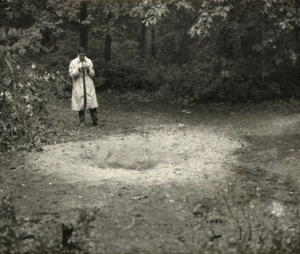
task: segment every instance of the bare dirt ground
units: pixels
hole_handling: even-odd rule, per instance
[[[91,234],[88,240],[87,249],[92,252],[115,253],[196,253],[202,243],[211,241],[213,236],[222,235],[212,243],[219,244],[239,235],[236,218],[244,230],[241,234],[251,234],[252,240],[259,236],[262,227],[277,218],[288,230],[297,231],[299,222],[295,219],[299,211],[300,117],[299,101],[261,103],[197,105],[184,112],[180,105],[139,95],[111,96],[101,94],[99,98],[99,126],[92,126],[89,115],[87,118],[87,126],[83,128],[77,127],[77,113],[70,110],[70,101],[61,101],[51,104],[49,115],[39,129],[43,134],[44,150],[40,152],[28,152],[20,151],[2,155],[0,183],[1,195],[13,194],[19,218],[25,228],[32,229],[32,235],[40,234],[59,242],[61,238],[61,223],[74,224],[79,209],[87,209],[98,208],[95,220],[89,225]],[[252,209],[249,223],[245,222],[245,212],[239,205]],[[57,243],[55,241],[45,244],[50,248]],[[228,200],[227,206],[224,197]]]

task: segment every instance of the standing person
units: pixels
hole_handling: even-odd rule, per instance
[[[86,52],[84,47],[80,47],[78,50],[78,57],[71,61],[69,68],[69,74],[72,79],[73,88],[72,91],[72,110],[79,112],[79,125],[84,127],[85,117],[85,106],[89,109],[92,120],[94,125],[98,125],[97,108],[98,106],[94,84],[92,79],[95,74],[92,61],[86,57]],[[86,106],[85,103],[85,96],[86,98]],[[85,89],[83,88],[85,84]]]

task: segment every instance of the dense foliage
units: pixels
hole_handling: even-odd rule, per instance
[[[98,6],[94,21],[90,25],[91,29],[89,45],[90,52],[99,52],[101,56],[95,58],[98,63],[98,75],[105,79],[104,88],[115,87],[124,89],[135,88],[157,89],[182,98],[189,97],[191,101],[228,101],[265,100],[288,96],[298,96],[299,88],[299,63],[298,59],[299,51],[299,1],[293,1],[213,1],[191,1],[172,1],[96,2]],[[102,57],[106,50],[105,37],[108,33],[112,36],[111,55],[111,62],[107,65]],[[108,22],[96,17],[103,17],[102,7],[105,15],[112,13]]]
[[[1,99],[0,142],[9,142],[13,139],[23,137],[30,141],[35,135],[29,135],[29,128],[36,119],[38,111],[44,111],[45,95],[49,93],[65,97],[65,89],[71,89],[70,81],[68,77],[68,67],[70,60],[76,56],[76,50],[80,42],[88,45],[88,56],[93,60],[96,72],[95,83],[99,90],[116,89],[122,92],[139,89],[158,91],[165,96],[188,101],[187,105],[192,102],[265,100],[282,97],[299,96],[299,0],[268,0],[260,1],[222,0],[206,1],[184,0],[113,1],[33,0],[3,0],[0,5],[0,65],[2,72],[0,91]],[[60,72],[60,81],[50,82],[55,89],[48,90],[49,80],[30,77],[28,70],[33,63],[38,66],[38,76]],[[30,106],[24,102],[24,96],[30,96]],[[33,114],[28,113],[32,106]]]
[[[4,55],[8,53],[15,59],[28,57],[32,60],[39,59],[49,69],[59,69],[67,71],[68,63],[76,55],[80,24],[89,28],[88,51],[97,69],[98,85],[103,88],[122,87],[144,88],[149,86],[158,89],[174,81],[174,75],[165,75],[167,69],[178,78],[176,84],[171,84],[172,89],[178,90],[195,91],[192,97],[204,99],[209,98],[213,100],[268,99],[286,92],[291,88],[297,88],[299,64],[298,58],[299,50],[299,1],[270,0],[260,1],[219,0],[211,1],[178,0],[166,1],[87,1],[87,15],[84,21],[79,19],[83,1],[61,1],[53,0],[35,1],[5,0],[1,5],[1,51]],[[1,64],[3,68],[7,67],[4,60]],[[164,75],[158,75],[162,71]]]

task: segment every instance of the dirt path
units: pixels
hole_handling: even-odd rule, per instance
[[[285,222],[290,228],[295,224],[291,219],[299,204],[299,154],[300,150],[299,133],[300,110],[298,102],[285,103],[269,103],[257,105],[202,105],[192,108],[189,114],[183,113],[181,108],[173,104],[151,100],[142,100],[118,97],[114,99],[102,96],[99,115],[103,124],[95,128],[90,124],[82,129],[75,126],[77,115],[69,110],[68,102],[62,102],[57,106],[53,106],[44,128],[46,145],[43,152],[21,153],[3,164],[1,193],[13,192],[20,217],[28,228],[34,226],[42,234],[52,234],[54,239],[60,232],[61,223],[74,223],[78,209],[95,207],[100,208],[95,221],[91,227],[92,234],[89,241],[88,249],[96,253],[100,248],[103,252],[114,253],[131,253],[135,252],[154,253],[186,253],[194,251],[199,247],[198,239],[208,242],[214,231],[222,236],[220,242],[238,234],[234,221],[220,204],[220,199],[214,198],[218,191],[225,192],[228,185],[232,187],[233,200],[240,200],[247,206],[252,200],[256,201],[259,217],[272,213],[274,202],[282,207],[286,215]],[[199,216],[209,212],[221,220],[214,220],[212,229],[199,227]],[[247,192],[247,199],[243,195],[243,191]],[[253,226],[257,225],[259,221],[253,221]],[[258,232],[259,228],[254,228],[253,233]],[[257,187],[261,193],[257,196]]]

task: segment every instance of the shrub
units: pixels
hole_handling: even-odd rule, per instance
[[[19,245],[21,240],[18,233],[18,227],[16,214],[16,210],[12,203],[12,197],[13,196],[9,195],[5,197],[1,197],[0,202],[0,253],[19,253],[20,251]]]
[[[33,65],[31,69],[20,70],[13,75],[6,74],[2,82],[3,84],[0,88],[0,150],[17,149],[35,149],[40,150],[41,148],[40,138],[33,127],[38,124],[41,119],[47,114],[47,100],[53,96],[59,96],[59,90],[58,81],[61,85],[64,79],[59,73],[54,74],[54,73],[45,72],[41,69]]]

